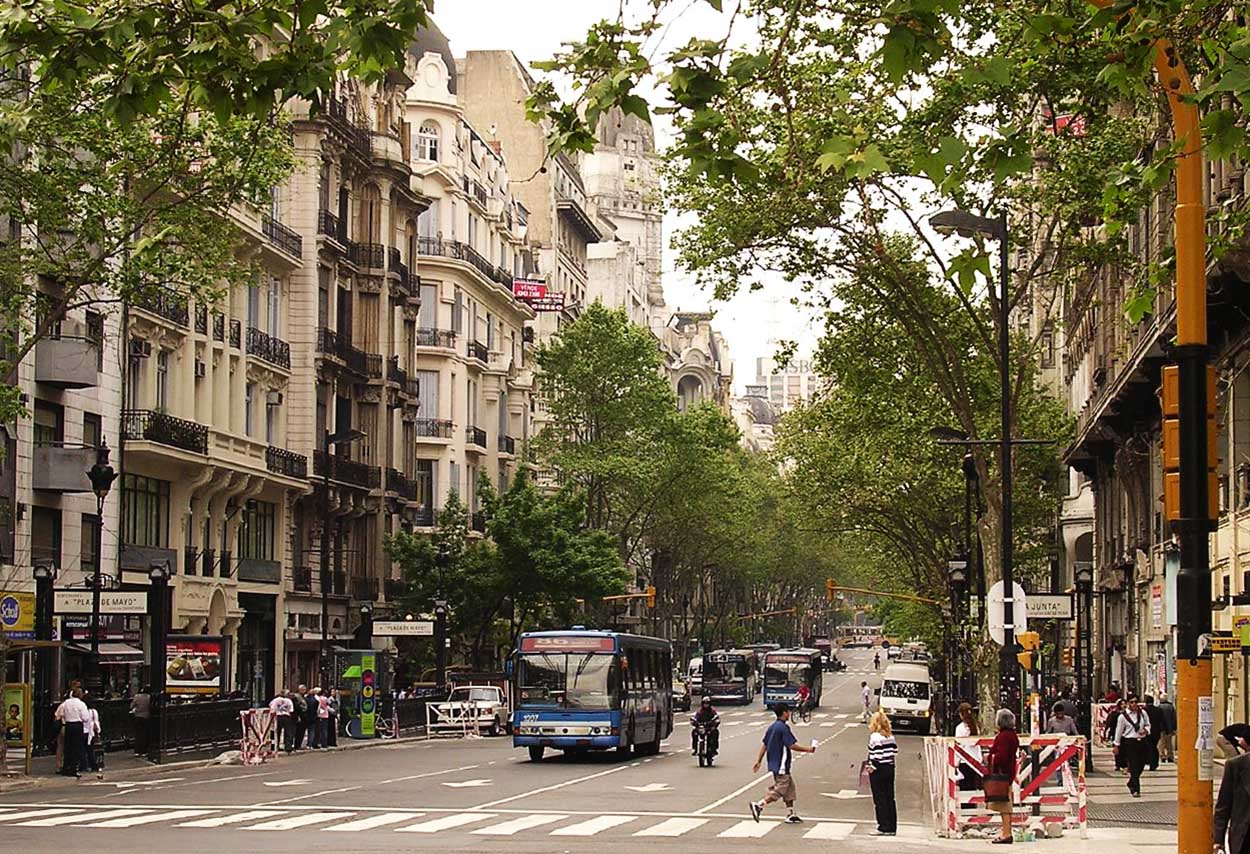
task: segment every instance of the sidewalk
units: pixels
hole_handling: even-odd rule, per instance
[[[1127,825],[1134,827],[1175,828],[1177,823],[1177,781],[1175,764],[1162,763],[1157,771],[1144,770],[1141,780],[1141,798],[1132,798],[1127,789],[1127,775],[1116,771],[1114,767],[1114,758],[1110,748],[1094,748],[1094,769],[1087,771],[1088,818],[1091,827],[1109,827]],[[1217,794],[1224,764],[1218,760],[1215,767],[1213,796]]]

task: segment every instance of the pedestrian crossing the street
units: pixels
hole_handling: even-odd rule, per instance
[[[41,828],[51,832],[78,828],[117,829],[165,825],[182,829],[233,831],[282,831],[305,829],[317,831],[437,834],[468,834],[485,837],[521,837],[525,836],[679,838],[696,831],[726,839],[755,839],[792,834],[806,839],[839,840],[871,831],[871,824],[820,819],[782,830],[783,821],[717,816],[647,814],[585,814],[464,811],[396,810],[344,807],[316,808],[173,807],[57,806],[30,805],[26,808],[0,807],[0,834],[7,827]]]

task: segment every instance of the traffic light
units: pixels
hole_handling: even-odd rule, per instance
[[[828,602],[832,603],[835,598],[837,588],[833,579],[830,578],[825,581],[826,597]]]
[[[1062,651],[1062,663],[1064,667],[1069,668],[1073,667],[1074,657],[1074,650],[1070,647],[1065,647]]]
[[[1040,647],[1040,636],[1038,632],[1026,631],[1018,634],[1017,639],[1022,651],[1017,653],[1017,658],[1021,666],[1026,670],[1033,670],[1033,655]]]
[[[646,589],[646,606],[653,609],[656,605],[656,587],[653,585],[649,585]]]
[[[1179,371],[1178,366],[1170,365],[1162,368],[1162,386],[1160,390],[1160,400],[1163,417],[1162,442],[1162,462],[1164,474],[1164,498],[1165,516],[1170,522],[1181,519],[1180,498],[1180,450]],[[1216,375],[1214,366],[1207,366],[1207,456],[1208,504],[1209,517],[1213,520],[1219,516],[1219,490],[1216,470],[1218,466],[1218,430],[1215,418],[1216,408]]]

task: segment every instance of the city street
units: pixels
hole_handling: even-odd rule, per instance
[[[401,742],[367,749],[285,758],[260,767],[181,768],[135,781],[83,780],[3,799],[0,823],[8,850],[59,851],[83,842],[88,827],[96,844],[116,848],[158,847],[185,852],[306,850],[312,832],[330,832],[335,850],[489,851],[626,850],[644,841],[670,851],[684,850],[692,840],[714,840],[719,850],[749,851],[764,838],[770,846],[837,840],[874,842],[871,798],[855,789],[867,735],[858,713],[860,680],[878,684],[866,649],[845,653],[848,671],[826,675],[823,704],[808,724],[793,723],[801,742],[820,741],[815,756],[795,754],[801,826],[782,826],[780,804],[757,825],[746,811],[747,800],[763,793],[766,776],[749,771],[764,728],[773,717],[759,705],[723,708],[722,753],[713,769],[700,769],[686,748],[689,729],[682,717],[660,756],[623,760],[608,754],[575,759],[557,755],[535,765],[506,738]],[[902,734],[899,777],[900,837],[917,841],[928,835],[921,826],[924,801],[918,737]],[[252,831],[285,831],[257,840]]]

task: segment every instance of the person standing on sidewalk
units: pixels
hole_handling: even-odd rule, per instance
[[[879,709],[872,717],[869,726],[868,753],[868,769],[877,826],[873,836],[894,836],[897,832],[897,808],[895,794],[896,760],[898,750],[887,715]]]
[[[1161,715],[1160,742],[1159,741],[1160,758],[1162,762],[1171,763],[1175,762],[1173,742],[1176,734],[1177,720],[1175,707],[1165,694],[1159,697],[1159,708]]]
[[[1055,734],[1075,736],[1079,734],[1077,728],[1075,720],[1067,715],[1063,701],[1053,703],[1052,712],[1044,731],[1049,734]]]
[[[63,767],[59,773],[65,776],[80,777],[81,756],[84,746],[85,725],[90,718],[89,709],[82,700],[83,694],[81,688],[75,688],[69,697],[58,706],[54,713],[54,718],[63,724]]]
[[[337,689],[331,689],[328,698],[329,715],[327,725],[327,730],[328,740],[325,745],[332,748],[337,747],[337,732],[340,703],[339,694]]]
[[[1152,771],[1157,771],[1160,760],[1160,754],[1159,745],[1161,737],[1162,721],[1162,714],[1160,708],[1154,704],[1154,698],[1150,695],[1145,695],[1145,711],[1149,719],[1150,731],[1145,740],[1147,753],[1147,767]]]
[[[1250,854],[1250,754],[1244,754],[1227,759],[1225,765],[1214,812],[1213,834],[1215,854],[1220,854],[1226,850],[1229,854]],[[1224,844],[1227,836],[1227,849]]]
[[[307,696],[308,690],[306,685],[300,683],[295,694],[290,697],[293,703],[294,751],[302,750],[306,727],[307,713]]]
[[[134,751],[136,755],[147,755],[149,740],[149,729],[151,722],[151,698],[147,688],[143,687],[132,698],[129,712],[131,717]]]
[[[992,844],[1013,844],[1012,826],[1014,810],[1013,795],[1013,785],[1016,775],[1019,750],[1019,739],[1016,730],[1017,721],[1014,713],[1007,709],[998,709],[995,719],[998,730],[989,752],[987,774],[984,783],[986,790],[985,807],[1000,812],[1002,824],[1000,835],[992,840]],[[991,794],[992,786],[996,790]]]
[[[802,819],[795,812],[796,789],[791,773],[792,751],[814,753],[817,748],[798,744],[797,739],[789,727],[790,709],[785,703],[775,705],[776,719],[766,731],[756,760],[752,769],[753,773],[758,773],[762,762],[767,756],[767,766],[773,777],[773,782],[764,798],[759,801],[752,801],[749,805],[752,818],[758,823],[765,806],[778,800],[783,800],[787,808],[786,823],[794,824],[801,823]]]
[[[1128,706],[1118,717],[1113,749],[1118,759],[1122,759],[1129,771],[1128,790],[1135,799],[1140,797],[1140,777],[1146,763],[1148,747],[1146,740],[1150,733],[1150,719],[1135,696],[1129,695]]]
[[[319,700],[320,688],[315,686],[305,697],[306,704],[305,721],[305,727],[308,733],[307,743],[308,749],[319,749],[321,745],[319,738],[319,714],[320,704]]]
[[[317,695],[317,729],[318,747],[323,749],[329,747],[330,700],[328,696],[322,694],[318,688]]]
[[[872,692],[868,685],[867,681],[861,681],[861,688],[862,718],[865,723],[869,721],[871,716],[871,704]]]
[[[294,707],[287,690],[277,693],[270,702],[268,707],[274,718],[275,728],[279,747],[289,754],[293,752],[293,737],[292,716]]]
[[[99,779],[103,778],[101,730],[98,710],[92,705],[88,705],[88,717],[84,722],[84,752],[80,764],[80,771],[89,770],[96,774]]]

